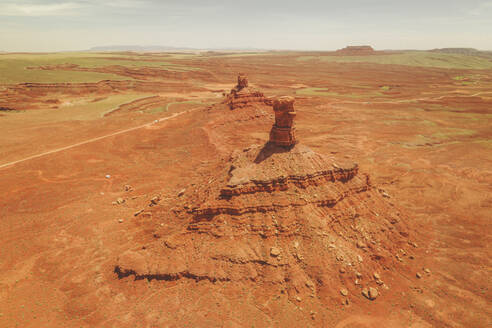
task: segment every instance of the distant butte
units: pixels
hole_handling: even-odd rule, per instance
[[[340,54],[349,55],[363,55],[372,54],[376,52],[374,50],[371,46],[367,45],[363,45],[361,46],[348,46],[342,49],[337,50],[336,53]]]
[[[237,80],[237,84],[230,92],[226,97],[227,98],[223,101],[229,106],[230,110],[244,107],[258,103],[265,104],[265,98],[263,93],[250,87],[249,86],[248,79],[244,73],[239,73]]]

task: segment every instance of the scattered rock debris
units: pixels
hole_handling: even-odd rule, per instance
[[[364,248],[366,247],[365,243],[364,243],[360,241],[359,240],[356,244],[357,248],[365,249]]]
[[[121,204],[125,203],[125,200],[123,198],[119,197],[120,198],[117,198],[116,202],[117,204]]]
[[[142,213],[143,211],[144,213],[144,209],[140,209],[142,210],[139,210],[136,212],[134,214],[135,217]]]
[[[274,257],[275,257],[279,256],[281,252],[279,248],[275,247],[272,247],[270,251],[270,255]]]
[[[128,192],[133,191],[133,187],[129,185],[125,185],[124,188],[125,191]]]
[[[348,295],[348,290],[345,288],[341,288],[340,291],[341,295],[346,296]]]
[[[419,280],[420,279],[422,278],[422,274],[418,272],[417,271],[416,276]]]
[[[179,197],[183,196],[185,192],[185,189],[183,189],[179,191],[177,195]]]
[[[368,299],[371,300],[375,300],[379,295],[379,293],[377,289],[372,287],[368,287],[370,288],[363,288],[362,291],[362,295]]]
[[[313,289],[314,289],[315,286],[313,282],[309,280],[308,281],[307,280],[305,284],[308,288]]]
[[[151,207],[158,204],[159,203],[161,199],[160,196],[155,196],[149,201],[152,202],[148,205]]]
[[[118,221],[119,223],[123,223],[125,221],[123,219],[119,219]]]

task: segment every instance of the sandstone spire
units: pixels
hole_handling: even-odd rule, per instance
[[[295,130],[294,121],[296,114],[294,107],[294,98],[289,96],[285,96],[279,98],[274,101],[273,105],[273,109],[275,113],[275,123],[272,127],[270,134],[270,142],[278,146],[290,147],[296,144]]]
[[[238,82],[236,88],[236,90],[240,91],[241,90],[244,88],[248,87],[249,83],[248,84],[248,80],[245,74],[241,73],[239,73],[238,76]]]

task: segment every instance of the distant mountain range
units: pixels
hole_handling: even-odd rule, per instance
[[[147,52],[163,52],[170,51],[189,50],[187,51],[196,50],[211,50],[234,51],[265,51],[265,49],[261,49],[250,47],[241,48],[237,47],[221,48],[196,48],[186,47],[164,46],[160,46],[152,45],[148,46],[132,45],[112,45],[110,46],[99,46],[90,48],[89,51],[99,52],[110,51],[124,51]]]
[[[90,48],[89,51],[145,51],[163,51],[184,50],[193,50],[195,49],[184,47],[162,46],[150,46],[128,45],[112,45],[110,46],[99,46]]]

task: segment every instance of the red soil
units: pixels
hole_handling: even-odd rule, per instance
[[[106,81],[97,84],[8,86],[0,93],[1,107],[28,107],[30,99],[42,108],[45,99],[70,99],[89,94],[100,97],[121,92],[143,90],[160,97],[204,100],[217,105],[181,104],[178,111],[193,110],[175,118],[11,165],[3,164],[150,122],[173,113],[137,113],[133,107],[94,121],[51,120],[36,115],[36,111],[17,112],[3,111],[0,123],[2,129],[0,173],[0,327],[113,327],[157,326],[298,327],[485,327],[491,324],[490,259],[490,223],[492,183],[490,143],[490,81],[461,87],[452,77],[477,72],[358,64],[299,64],[294,54],[273,56],[213,57],[192,63],[214,74],[190,73],[185,77],[171,77],[169,81],[123,82]],[[231,111],[216,95],[240,70],[268,96],[292,95],[302,86],[327,89],[340,95],[329,97],[296,97],[297,144],[289,152],[263,146],[274,121],[273,109],[263,102]],[[399,94],[375,94],[382,84],[392,86]],[[362,295],[368,287],[377,288],[379,296],[373,301]],[[141,105],[151,108],[155,98],[149,98]],[[479,72],[490,80],[491,71]],[[357,98],[342,95],[358,92]],[[190,98],[193,92],[203,98]]]

